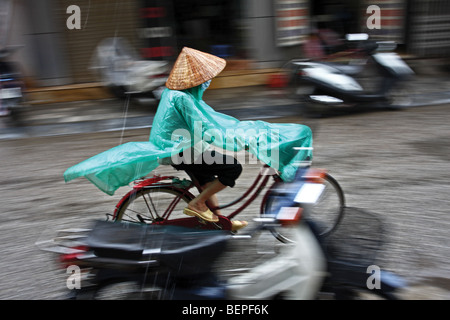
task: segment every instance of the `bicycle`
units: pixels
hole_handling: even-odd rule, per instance
[[[119,200],[111,217],[113,221],[125,221],[150,224],[173,225],[195,228],[231,230],[231,220],[250,205],[260,195],[264,188],[268,187],[261,201],[259,212],[261,218],[272,217],[275,210],[280,206],[277,199],[287,191],[285,187],[289,185],[280,178],[276,171],[267,165],[263,165],[250,187],[243,194],[232,201],[211,210],[220,209],[222,210],[242,203],[239,207],[227,215],[219,216],[219,222],[208,222],[195,217],[189,217],[183,214],[183,210],[195,196],[190,190],[197,189],[200,193],[201,189],[196,179],[187,173],[191,179],[181,179],[177,176],[169,175],[162,176],[157,175],[137,181],[131,190]],[[325,185],[320,197],[310,210],[314,216],[314,220],[318,222],[319,232],[322,237],[326,237],[334,231],[343,217],[345,204],[344,192],[339,184],[326,170],[308,168],[305,178],[311,181]],[[274,226],[272,233],[280,242],[291,242],[284,227],[282,232]],[[270,178],[274,181],[269,187],[268,185]]]

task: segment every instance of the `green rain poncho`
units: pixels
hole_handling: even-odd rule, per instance
[[[178,155],[180,151],[193,147],[194,151],[201,152],[211,145],[230,151],[246,150],[271,167],[278,170],[282,179],[288,181],[293,179],[298,167],[296,163],[312,156],[311,149],[295,150],[294,147],[312,147],[312,134],[310,128],[304,125],[288,123],[284,124],[274,124],[261,121],[242,121],[214,110],[201,99],[205,89],[200,86],[179,91],[166,89],[163,93],[152,126],[149,141],[131,142],[120,145],[94,156],[66,170],[64,177],[66,182],[84,176],[102,191],[111,196],[119,187],[127,185],[131,182],[148,174],[162,163],[172,159],[172,155]]]

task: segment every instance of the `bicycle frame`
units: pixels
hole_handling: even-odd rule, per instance
[[[175,219],[169,219],[172,212],[182,198],[195,199],[194,195],[190,190],[195,187],[200,193],[202,189],[197,180],[187,172],[193,181],[185,180],[181,180],[175,176],[156,176],[140,181],[134,185],[132,190],[127,193],[117,204],[113,216],[115,221],[119,210],[125,201],[135,195],[141,190],[151,188],[166,188],[174,191],[179,194],[169,203],[167,208],[161,216],[156,217],[150,212],[152,216],[152,223],[164,225],[175,225],[187,227],[198,227],[200,224],[207,228],[216,228],[230,230],[232,226],[231,220],[251,204],[260,194],[267,184],[271,176],[275,182],[268,188],[263,197],[260,206],[260,215],[264,214],[266,202],[274,189],[283,181],[273,168],[267,165],[263,165],[255,179],[244,194],[232,201],[214,208],[210,207],[210,210],[224,209],[243,202],[239,207],[226,216],[221,215],[218,222],[208,223],[204,221],[200,221],[197,217],[186,217]],[[311,181],[322,178],[327,171],[320,169],[309,169],[306,178]],[[149,208],[154,205],[149,197],[149,203],[145,200]],[[145,223],[144,218],[140,221]],[[171,182],[163,182],[169,180]]]
[[[197,218],[188,217],[179,219],[168,220],[173,210],[183,196],[192,199],[196,197],[190,190],[195,187],[201,193],[201,187],[194,177],[191,182],[187,180],[181,181],[175,176],[154,176],[150,178],[140,181],[134,185],[132,190],[127,193],[117,204],[113,216],[113,220],[115,220],[119,209],[125,200],[142,189],[151,188],[157,188],[166,187],[179,192],[179,196],[173,199],[162,216],[160,221],[155,222],[161,224],[173,224],[186,226],[199,223]],[[222,227],[232,226],[230,220],[243,210],[258,197],[261,192],[267,185],[270,178],[273,177],[274,182],[266,192],[261,203],[260,211],[263,213],[265,201],[268,197],[271,190],[276,184],[282,182],[281,178],[276,174],[275,170],[264,164],[252,184],[243,195],[228,203],[214,208],[209,208],[212,210],[228,208],[241,202],[248,198],[243,204],[226,216],[219,216],[219,223],[226,225]],[[162,182],[165,180],[172,180],[169,182]],[[183,181],[188,181],[188,184]]]
[[[265,201],[273,187],[278,183],[282,181],[280,177],[275,173],[274,169],[270,168],[268,165],[264,165],[259,172],[253,183],[243,195],[227,204],[219,206],[216,208],[211,208],[211,210],[228,208],[242,201],[250,195],[253,189],[253,194],[238,208],[232,212],[227,216],[228,219],[232,219],[256,199],[263,189],[265,188],[270,177],[273,177],[274,182],[267,191],[262,200],[260,210],[261,214],[263,212],[264,208],[263,208]]]

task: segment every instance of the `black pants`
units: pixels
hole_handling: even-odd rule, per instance
[[[196,159],[193,164],[185,164],[183,163],[172,166],[178,170],[184,170],[191,176],[195,177],[201,185],[214,181],[217,178],[222,184],[230,187],[234,187],[236,181],[242,172],[242,165],[233,157],[224,155],[214,150],[205,152],[201,155],[201,159]]]

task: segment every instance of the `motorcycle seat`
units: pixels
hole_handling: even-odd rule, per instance
[[[338,70],[340,72],[351,76],[359,74],[361,71],[362,73],[363,66],[361,65],[353,65],[338,63],[326,63],[326,65],[327,65]]]
[[[168,229],[161,247],[160,258],[160,263],[170,269],[179,276],[188,276],[201,275],[207,273],[211,268],[216,260],[222,255],[226,248],[227,243],[231,236],[229,232],[216,230],[200,230],[176,227]]]
[[[150,225],[133,223],[98,221],[87,238],[87,244],[97,257],[140,261],[157,260],[161,266],[167,267],[173,272],[180,275],[190,275],[199,274],[207,271],[226,248],[227,241],[231,236],[229,232],[217,230],[205,230],[173,226]]]
[[[94,253],[97,257],[106,258],[137,260],[141,260],[145,246],[145,240],[148,229],[137,224],[101,221],[97,221],[89,234],[87,238],[87,245]]]

